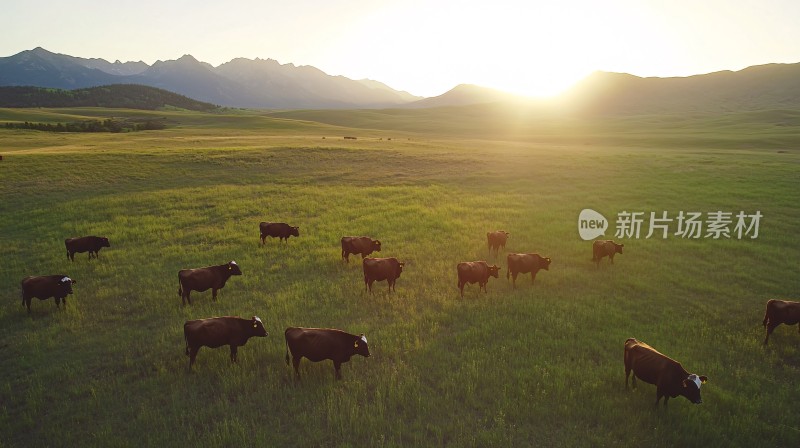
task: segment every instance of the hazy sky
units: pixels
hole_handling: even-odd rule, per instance
[[[329,74],[380,80],[394,88],[425,96],[438,95],[461,83],[477,84],[529,95],[555,94],[595,70],[625,72],[641,76],[683,76],[773,62],[800,63],[800,0],[492,0],[480,1],[458,0],[148,0],[125,1],[107,0],[41,0],[6,2],[0,15],[0,58],[40,46],[53,52],[88,58],[147,62],[175,59],[187,54],[216,66],[237,57],[274,59],[280,62],[315,66]]]

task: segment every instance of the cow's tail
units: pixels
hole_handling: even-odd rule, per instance
[[[290,355],[289,350],[288,341],[286,341],[286,350],[285,361],[287,366],[289,365],[290,359]]]
[[[182,285],[180,279],[180,274],[179,276],[179,286],[177,294],[180,296],[182,296]]]
[[[186,331],[184,331],[184,335],[186,344],[185,353],[186,356],[190,356],[190,353],[188,340],[188,336],[186,333]]]

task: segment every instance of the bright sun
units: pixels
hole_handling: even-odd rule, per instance
[[[641,10],[636,8],[636,2],[608,4],[591,0],[567,0],[556,2],[498,0],[478,3],[454,1],[428,2],[407,0],[378,10],[349,25],[349,31],[331,42],[331,47],[348,48],[347,52],[332,52],[340,60],[331,60],[326,66],[340,66],[339,72],[346,73],[345,65],[357,67],[374,78],[401,85],[412,92],[428,96],[440,94],[459,83],[471,83],[531,96],[552,96],[566,89],[595,70],[613,66],[622,59],[635,59],[645,51],[660,51],[657,44],[654,49],[652,37],[660,32],[649,18],[648,29],[644,29]],[[639,44],[642,36],[648,36],[647,49]]]

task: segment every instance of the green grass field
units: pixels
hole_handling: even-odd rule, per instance
[[[54,122],[140,114],[167,118],[168,130],[118,134],[58,134],[0,129],[0,248],[0,447],[71,446],[626,446],[797,447],[800,443],[797,377],[800,372],[800,335],[797,327],[779,326],[765,349],[761,321],[769,298],[798,300],[800,253],[797,237],[800,219],[800,114],[792,111],[712,117],[641,117],[622,119],[542,118],[476,108],[432,111],[305,111],[270,113],[234,111],[223,114],[85,109],[0,110],[0,121]],[[577,215],[591,207],[613,220],[618,211],[762,211],[758,239],[625,239],[625,253],[597,269],[591,261],[591,244],[578,238]],[[683,363],[689,371],[709,376],[699,407],[679,396],[665,409],[654,409],[655,386],[641,382],[634,392],[624,387],[623,343],[634,336]],[[355,357],[342,367],[343,381],[335,381],[332,363],[302,363],[299,383],[284,362],[283,330],[289,326],[333,327],[368,336],[372,358]],[[185,320],[225,315],[260,316],[270,334],[240,348],[238,365],[230,365],[227,348],[201,349],[193,372],[189,372],[182,331]],[[396,256],[407,264],[393,294],[382,281],[365,294],[360,262],[341,263],[339,240],[344,235],[370,235],[383,241],[381,256]],[[192,294],[194,305],[182,307],[177,291],[177,270],[223,263],[235,259],[245,275],[232,278],[213,303],[210,292]],[[78,281],[65,309],[57,310],[53,300],[34,300],[30,316],[20,302],[20,280],[27,275],[66,274]],[[537,252],[553,259],[550,271],[540,272],[533,288],[524,274],[514,290],[505,277],[505,252]],[[490,279],[487,295],[471,284],[459,298],[455,266],[459,262],[485,259],[501,265],[500,279]],[[73,263],[65,257],[65,237],[102,234],[112,242],[95,261],[77,253]],[[300,225],[300,237],[259,246],[258,223],[265,220]],[[498,229],[512,233],[507,248],[496,261],[487,251],[485,232]]]

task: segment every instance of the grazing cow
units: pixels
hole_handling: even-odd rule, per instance
[[[218,290],[223,288],[228,280],[233,275],[243,275],[238,265],[235,261],[231,261],[222,265],[191,269],[186,269],[180,270],[178,274],[179,282],[179,288],[178,293],[182,298],[183,306],[188,302],[191,306],[190,292],[193,290],[203,292],[212,288],[212,299],[216,301]]]
[[[89,259],[91,259],[94,254],[94,258],[97,258],[99,251],[102,247],[110,247],[109,239],[105,237],[89,236],[70,238],[65,240],[65,243],[67,258],[74,262],[74,255],[76,252],[80,253],[89,252]]]
[[[508,238],[510,235],[510,233],[502,230],[498,230],[500,231],[487,232],[487,236],[489,252],[491,254],[493,248],[495,253],[494,256],[497,257],[499,252],[500,248],[504,249]]]
[[[548,270],[551,262],[551,258],[542,257],[538,254],[534,253],[514,253],[507,255],[507,264],[508,268],[507,273],[507,280],[510,276],[513,280],[512,282],[515,288],[515,282],[516,278],[519,273],[530,273],[532,284],[534,283],[536,275],[540,269]]]
[[[365,292],[368,288],[370,293],[372,293],[371,287],[374,281],[380,281],[387,280],[389,287],[389,291],[395,290],[395,285],[396,279],[400,277],[405,263],[399,261],[393,257],[391,258],[364,258],[362,263],[364,276]]]
[[[463,291],[465,283],[479,283],[479,292],[482,288],[487,293],[486,286],[490,276],[497,278],[500,268],[495,265],[489,266],[486,261],[476,261],[472,262],[462,262],[457,264],[458,280],[458,285],[463,299]]]
[[[792,325],[800,323],[800,302],[787,301],[771,299],[767,302],[763,325],[766,329],[766,336],[763,344],[767,345],[770,335],[777,326],[781,324]],[[800,325],[798,328],[800,332]]]
[[[29,314],[31,311],[31,301],[34,297],[41,300],[45,300],[51,297],[55,298],[57,308],[60,308],[60,303],[63,302],[66,308],[66,296],[73,293],[72,285],[77,282],[66,275],[58,274],[60,275],[38,276],[31,276],[24,278],[21,282],[21,290],[22,304],[26,306]]]
[[[632,385],[636,389],[636,378],[656,386],[657,399],[655,403],[656,407],[663,396],[665,408],[669,398],[674,398],[680,395],[685,397],[694,404],[702,403],[700,391],[701,384],[706,383],[707,377],[689,373],[676,361],[662,354],[647,344],[630,337],[625,343],[624,350],[624,359],[626,379],[626,390],[628,386],[628,380],[631,370],[634,374]]]
[[[226,316],[186,321],[184,325],[184,333],[186,345],[185,354],[190,357],[190,370],[194,363],[199,349],[203,346],[215,348],[225,345],[230,345],[230,358],[232,363],[236,363],[238,347],[245,345],[250,337],[267,337],[267,333],[260,318],[254,315],[250,320],[238,317]]]
[[[343,259],[349,264],[349,254],[360,254],[364,258],[374,252],[381,252],[381,242],[378,240],[374,240],[368,237],[346,237],[341,238],[341,244],[342,250],[341,254]]]
[[[284,241],[288,242],[288,238],[291,236],[299,237],[299,227],[295,226],[291,226],[285,223],[262,222],[259,224],[261,244],[264,245],[266,237],[278,237],[280,241]]]
[[[602,257],[608,256],[611,263],[613,265],[613,260],[616,253],[622,254],[623,250],[624,244],[618,244],[611,240],[597,240],[593,242],[593,256],[592,261],[596,263],[598,268]]]
[[[335,370],[335,376],[337,380],[341,379],[341,364],[349,361],[351,357],[357,354],[367,357],[371,357],[366,337],[362,334],[358,336],[336,329],[305,328],[299,327],[290,327],[285,330],[285,337],[287,349],[286,354],[286,364],[289,365],[290,351],[296,377],[300,379],[299,368],[301,358],[305,357],[314,363],[329,359],[333,361]]]

